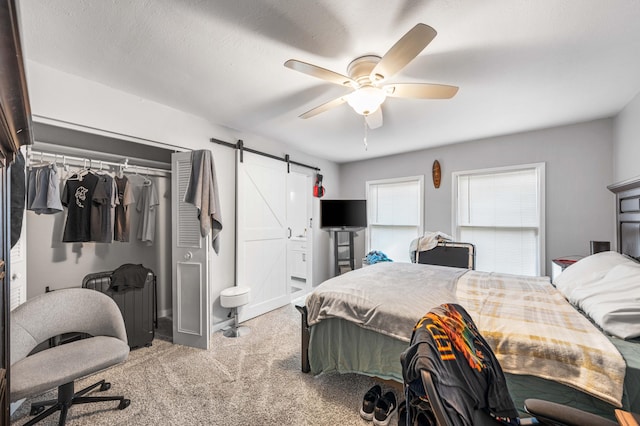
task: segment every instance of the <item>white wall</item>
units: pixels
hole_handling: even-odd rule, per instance
[[[589,240],[610,241],[614,244],[615,226],[614,195],[605,187],[613,182],[612,153],[613,123],[610,118],[585,123],[462,143],[377,159],[344,164],[340,166],[341,194],[342,198],[365,198],[365,182],[369,180],[418,175],[425,175],[425,231],[441,231],[451,234],[452,198],[451,173],[458,171],[540,162],[546,162],[546,269],[550,273],[550,260],[561,256],[589,254]],[[432,164],[437,158],[442,168],[442,182],[439,189],[434,188],[431,177]],[[364,254],[364,237],[362,232],[356,244],[356,260],[361,259]]]
[[[26,66],[31,108],[36,120],[58,125],[79,126],[85,131],[104,131],[132,136],[139,142],[152,144],[154,140],[170,147],[180,147],[186,149],[209,149],[213,152],[219,185],[223,224],[220,253],[212,255],[211,266],[214,272],[214,280],[212,290],[214,324],[226,320],[227,311],[219,307],[219,291],[234,284],[235,243],[235,151],[208,141],[213,138],[233,143],[239,139],[243,140],[246,146],[280,156],[288,153],[293,160],[321,168],[327,185],[338,186],[339,179],[338,166],[334,163],[318,159],[293,150],[284,144],[236,131],[211,123],[205,119],[153,102],[111,88],[28,60]],[[317,284],[329,277],[329,249],[328,238],[316,225],[314,231],[314,280]],[[314,212],[319,212],[319,203],[314,199]]]
[[[618,115],[615,119],[614,124],[614,146],[613,150],[614,178],[614,182],[620,182],[640,177],[640,92]]]

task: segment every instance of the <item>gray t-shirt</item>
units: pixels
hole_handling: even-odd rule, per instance
[[[59,181],[60,179],[55,165],[51,164],[45,166],[32,168],[28,173],[28,184],[27,209],[33,211],[38,214],[54,214],[63,211],[63,207],[60,198]]]
[[[92,241],[106,243],[112,242],[113,238],[113,221],[114,209],[118,201],[114,180],[110,175],[99,175],[99,180],[96,186],[93,197],[93,207],[91,211],[91,235]]]
[[[159,201],[156,188],[152,180],[148,180],[144,182],[140,192],[140,196],[137,201],[136,205],[136,209],[140,214],[139,228],[138,229],[137,238],[144,242],[153,243],[155,235],[157,208],[159,204]]]
[[[119,204],[115,208],[114,237],[114,241],[128,242],[130,237],[130,205],[135,203],[135,198],[133,193],[132,186],[126,176],[121,177],[115,177],[114,181],[116,185]]]

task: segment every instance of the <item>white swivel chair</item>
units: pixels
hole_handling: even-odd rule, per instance
[[[222,307],[231,308],[234,319],[234,323],[232,327],[224,332],[224,336],[229,337],[240,337],[249,334],[250,330],[247,326],[239,326],[238,319],[238,307],[245,305],[249,303],[250,290],[248,287],[238,286],[230,287],[223,290],[220,295],[220,303]]]

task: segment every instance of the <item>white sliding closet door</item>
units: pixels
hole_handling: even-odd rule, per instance
[[[205,349],[209,348],[211,311],[209,281],[209,266],[210,236],[201,237],[196,207],[183,201],[190,177],[191,171],[191,152],[182,152],[172,154],[172,215],[173,219],[172,224],[172,299],[173,321],[173,343]]]
[[[239,321],[245,321],[289,303],[290,298],[287,276],[287,232],[286,211],[287,167],[286,163],[244,151],[242,163],[238,158],[237,179],[237,285],[250,287],[250,303],[239,309]]]

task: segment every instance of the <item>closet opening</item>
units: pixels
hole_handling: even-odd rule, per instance
[[[154,337],[172,340],[171,237],[171,156],[173,150],[97,134],[40,123],[34,123],[34,142],[27,159],[27,169],[54,164],[58,173],[60,197],[68,180],[77,172],[125,178],[130,188],[133,201],[128,201],[128,238],[121,234],[104,237],[100,242],[81,236],[65,234],[69,212],[68,208],[53,212],[26,210],[20,249],[24,265],[24,272],[18,274],[24,283],[12,285],[12,293],[20,296],[18,303],[47,291],[70,287],[80,287],[88,275],[115,270],[123,264],[141,264],[152,271],[156,278],[157,326]],[[153,219],[145,213],[145,203],[137,202],[144,198],[152,200]],[[151,192],[144,186],[152,186],[156,197],[147,198]],[[116,220],[112,212],[111,226]]]

